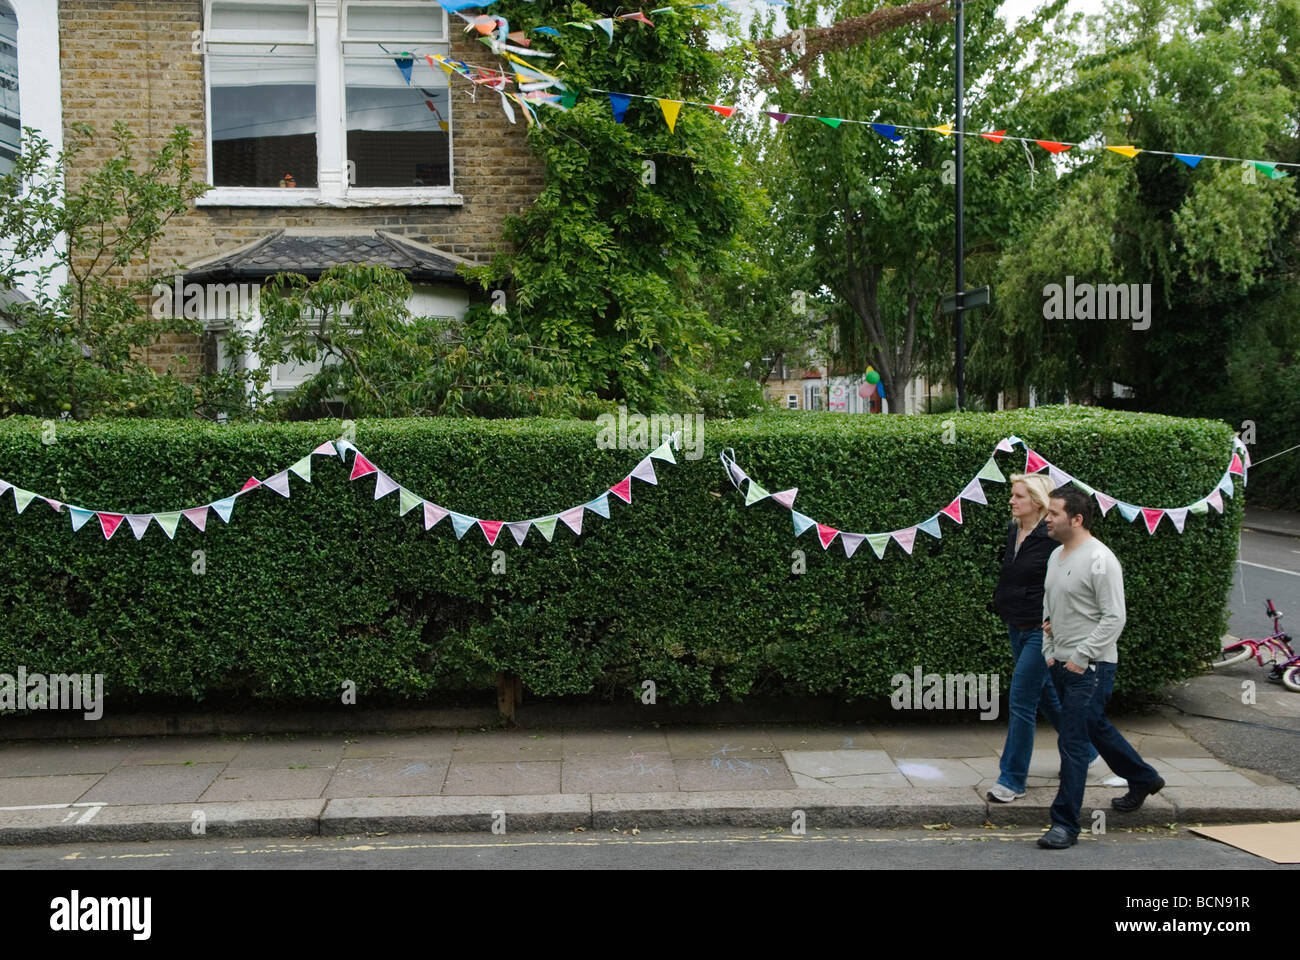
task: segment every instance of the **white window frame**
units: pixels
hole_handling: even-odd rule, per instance
[[[267,44],[314,46],[316,55],[317,143],[317,188],[298,188],[215,186],[195,201],[197,207],[302,207],[463,206],[464,199],[455,189],[454,117],[450,109],[448,119],[450,182],[448,186],[359,188],[348,185],[346,147],[347,138],[344,71],[344,43],[382,43],[387,41],[371,37],[347,39],[346,18],[348,8],[365,0],[204,0],[202,42],[204,57],[205,136],[208,184],[213,180],[210,61],[206,54],[209,44],[248,44],[246,37],[236,40],[210,35],[213,3],[309,8],[309,35],[305,38],[267,38]],[[418,45],[450,44],[447,11],[440,7],[442,39],[419,40]],[[429,0],[383,0],[384,7],[429,7]]]
[[[786,393],[786,409],[799,409],[799,395],[795,393]]]

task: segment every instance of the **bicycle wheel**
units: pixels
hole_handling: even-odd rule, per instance
[[[1283,685],[1288,689],[1294,692],[1300,692],[1300,664],[1288,668],[1283,672],[1282,681]]]
[[[1251,657],[1254,652],[1253,645],[1243,641],[1223,648],[1217,657],[1213,658],[1210,662],[1211,667],[1216,669],[1243,662]]]

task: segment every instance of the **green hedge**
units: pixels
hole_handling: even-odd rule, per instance
[[[1139,504],[1183,505],[1213,490],[1225,467],[1232,433],[1225,424],[1072,407],[952,416],[957,442],[943,443],[945,417],[785,414],[706,423],[703,459],[657,464],[659,486],[634,481],[630,507],[610,496],[611,520],[587,514],[581,539],[559,524],[549,545],[535,529],[521,548],[501,530],[506,573],[492,573],[493,551],[476,528],[457,542],[446,519],[426,533],[417,510],[399,518],[396,494],[373,501],[374,477],[351,481],[337,458],[313,457],[313,483],[293,479],[291,500],[262,488],[240,498],[228,526],[210,514],[205,535],[183,520],[172,542],[154,525],[138,543],[125,523],[107,543],[93,520],[74,535],[68,520],[37,499],[19,516],[9,493],[0,502],[0,671],[103,673],[107,692],[201,699],[218,695],[337,702],[343,681],[354,681],[359,694],[415,696],[490,688],[494,670],[515,671],[532,694],[634,697],[649,678],[665,702],[698,703],[769,693],[883,697],[895,672],[1001,672],[1005,689],[1011,669],[1006,633],[985,608],[997,576],[1007,514],[1005,486],[987,483],[988,508],[964,502],[965,526],[942,521],[942,541],[920,534],[911,558],[891,544],[882,562],[865,542],[850,561],[838,541],[823,552],[813,529],[794,539],[790,512],[767,500],[746,508],[716,459],[725,446],[768,491],[799,486],[796,508],[820,521],[854,531],[885,531],[920,521],[948,502],[981,467],[1000,436],[1017,433],[1048,458],[1108,493]],[[238,490],[249,474],[264,478],[340,432],[338,422],[222,426],[183,422],[60,424],[46,445],[39,420],[0,421],[0,476],[27,489],[90,508],[146,512],[203,503]],[[625,475],[643,453],[596,447],[597,424],[573,421],[467,421],[430,419],[360,422],[355,443],[382,469],[417,494],[471,516],[518,519],[580,504]],[[1139,690],[1195,674],[1223,631],[1243,501],[1238,494],[1222,515],[1189,516],[1182,537],[1164,520],[1156,536],[1112,513],[1093,527],[1124,563],[1129,621],[1121,640],[1120,689]],[[1023,450],[997,457],[1006,474],[1023,467]],[[796,548],[806,552],[806,574],[791,573]],[[205,550],[206,573],[192,573],[197,549]]]

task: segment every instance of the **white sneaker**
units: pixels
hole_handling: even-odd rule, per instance
[[[1004,786],[999,783],[995,783],[993,787],[987,792],[987,797],[991,800],[1003,803],[1008,803],[1025,796],[1025,792],[1016,792]]]

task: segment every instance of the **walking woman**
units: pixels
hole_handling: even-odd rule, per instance
[[[1047,477],[1036,474],[1011,474],[1010,517],[1000,577],[991,608],[1007,625],[1014,667],[1009,696],[1009,726],[1000,764],[1000,776],[987,794],[990,800],[1007,803],[1024,796],[1039,707],[1052,726],[1059,729],[1061,705],[1055,689],[1050,681],[1042,653],[1043,594],[1048,559],[1058,544],[1048,536],[1046,518],[1052,485]]]

